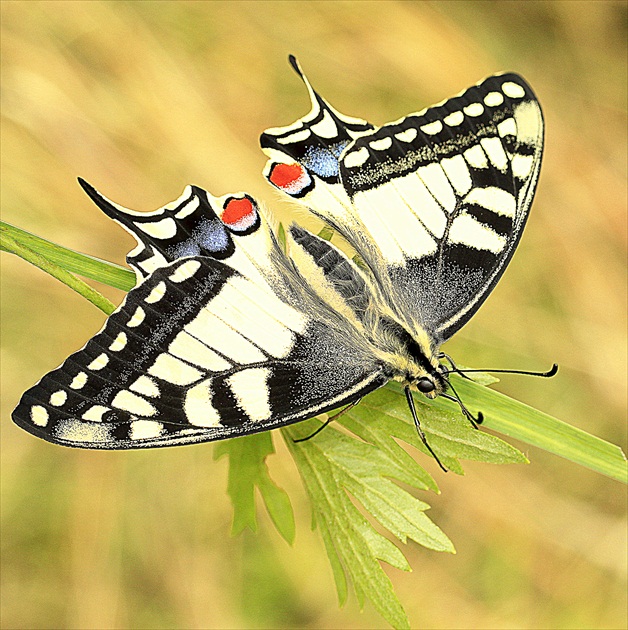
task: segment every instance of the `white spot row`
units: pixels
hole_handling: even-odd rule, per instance
[[[155,303],[162,299],[166,292],[166,286],[164,282],[160,281],[150,292],[148,296],[144,300],[145,302],[150,304]]]
[[[177,219],[181,219],[185,218],[190,215],[199,207],[200,203],[199,199],[196,195],[184,206],[174,215]]]
[[[102,353],[99,355],[89,363],[87,367],[89,370],[96,371],[103,369],[109,362],[109,358],[106,353]]]
[[[31,407],[30,413],[32,422],[36,425],[41,427],[45,427],[48,423],[49,419],[49,415],[47,409],[40,405],[35,405]]]
[[[338,130],[336,124],[327,110],[324,110],[322,119],[318,122],[310,126],[299,129],[289,135],[282,138],[277,138],[278,144],[287,145],[302,142],[308,139],[313,133],[322,138],[330,139],[335,138],[338,134]],[[276,129],[268,129],[265,133],[271,133],[276,132],[280,133],[287,128],[278,128]]]
[[[306,140],[311,136],[311,132],[309,128],[305,127],[303,129],[283,138],[277,138],[277,143],[284,145],[292,144],[302,142]]]
[[[82,421],[70,418],[60,422],[57,428],[57,437],[78,443],[85,443],[89,442],[100,443],[111,441],[111,432],[109,428],[101,424],[105,413],[111,409],[100,405],[92,405],[82,416]],[[145,419],[135,419],[130,423],[129,436],[131,440],[153,439],[162,435],[164,428],[163,423]],[[49,420],[49,414],[45,407],[38,405],[33,405],[30,411],[31,420],[36,426],[47,427]]]
[[[88,378],[85,372],[81,371],[75,376],[70,384],[70,388],[78,390],[83,388],[87,382]]]
[[[512,82],[506,82],[502,84],[502,90],[507,97],[514,98],[523,98],[525,95],[525,91],[523,87],[519,84]]]
[[[51,395],[49,401],[52,406],[60,407],[60,406],[64,405],[67,400],[67,392],[63,390],[58,390]]]
[[[127,336],[125,332],[120,332],[116,337],[109,347],[112,352],[118,352],[125,348],[126,344],[127,344],[128,340]]]
[[[470,117],[480,117],[484,112],[484,105],[478,101],[463,107],[463,111],[455,111],[450,113],[441,120],[435,120],[420,126],[420,130],[427,135],[435,135],[443,131],[443,123],[451,127],[458,126],[464,121],[465,114]],[[344,163],[347,168],[358,168],[366,163],[370,155],[369,150],[364,146],[347,154],[344,159]],[[521,98],[526,95],[523,87],[513,82],[505,82],[502,86],[503,93],[512,98]],[[501,136],[508,135],[516,135],[517,128],[513,118],[509,118],[498,124],[498,129]],[[503,103],[504,97],[502,93],[495,91],[487,93],[483,100],[484,104],[489,107],[497,107]],[[404,143],[412,143],[416,138],[418,133],[416,128],[412,127],[394,134],[395,138]],[[376,151],[386,151],[392,146],[392,140],[389,136],[369,142],[369,147]],[[499,168],[504,171],[503,156],[495,154],[496,160],[490,160]],[[487,166],[485,157],[476,156],[474,161],[482,164],[481,168]],[[297,141],[296,133],[283,141]],[[412,118],[417,118],[416,113]],[[474,166],[474,162],[469,162]]]
[[[144,320],[146,315],[144,310],[138,306],[133,314],[127,323],[128,328],[133,328],[139,326]]]

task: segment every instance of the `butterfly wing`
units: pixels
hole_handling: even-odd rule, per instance
[[[355,137],[338,156],[334,181],[325,180],[310,166],[319,154],[332,172],[327,142],[307,121],[318,118],[311,113],[299,123],[310,131],[308,137],[302,129],[296,137],[274,128],[262,134],[261,145],[270,160],[264,171],[270,182],[308,207],[342,234],[367,264],[390,307],[413,328],[427,330],[436,344],[442,343],[467,322],[496,284],[515,250],[528,215],[540,169],[543,141],[543,121],[539,104],[527,83],[515,74],[495,75],[443,103]],[[319,96],[312,99],[313,109],[329,107]],[[338,128],[343,120],[337,116],[333,121]]]
[[[191,256],[205,256],[219,260],[224,260],[234,255],[235,247],[229,231],[213,209],[206,191],[196,186],[187,186],[178,199],[152,212],[137,212],[121,206],[108,199],[80,177],[78,182],[88,195],[103,212],[118,223],[136,239],[137,245],[127,256],[127,262],[135,271],[138,284],[157,268],[162,267],[179,258]],[[254,216],[238,233],[255,231],[258,226]]]
[[[165,446],[208,441],[265,430],[301,420],[357,399],[389,380],[362,340],[357,317],[344,318],[319,298],[319,293],[333,291],[334,278],[341,276],[349,283],[356,282],[339,257],[322,267],[314,264],[310,250],[320,239],[302,232],[288,239],[294,254],[312,274],[320,276],[314,289],[282,252],[258,206],[248,194],[215,198],[198,188],[189,189],[184,206],[170,204],[175,214],[187,206],[205,206],[195,225],[211,225],[213,255],[177,256],[168,247],[182,233],[174,217],[152,214],[156,223],[171,219],[176,224],[161,233],[117,205],[114,210],[142,225],[136,230],[143,248],[164,259],[131,292],[94,338],[24,394],[12,417],[25,430],[54,443],[90,448],[117,449]],[[330,297],[337,307],[350,313],[351,292]],[[177,242],[202,242],[194,230]],[[90,191],[100,204],[108,203],[94,189]]]

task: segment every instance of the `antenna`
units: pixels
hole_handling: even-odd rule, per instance
[[[501,373],[527,375],[548,378],[553,377],[558,371],[558,364],[555,362],[549,370],[544,372],[536,371],[517,370],[505,369],[474,369],[458,368],[451,357],[442,351],[438,356],[441,359],[445,359],[451,364],[451,369],[447,369],[444,374],[457,373],[466,378],[466,373],[476,373],[480,372],[495,373]]]
[[[468,373],[478,372],[499,373],[515,374],[536,376],[537,377],[549,378],[554,376],[558,371],[558,364],[554,363],[551,369],[545,372],[537,371],[532,371],[508,369],[461,369],[456,367],[453,371],[457,372],[463,376]]]

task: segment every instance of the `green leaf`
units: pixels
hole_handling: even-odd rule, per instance
[[[76,274],[128,292],[135,284],[135,274],[130,270],[110,262],[105,261],[83,254],[53,243],[7,223],[0,221],[0,249],[19,255],[27,260],[33,262],[21,254],[21,250],[15,250],[15,243],[37,254],[50,263]]]
[[[401,570],[411,569],[401,550],[378,532],[356,507],[350,496],[360,504],[363,510],[402,543],[410,539],[426,547],[439,551],[455,552],[451,542],[424,513],[429,506],[392,481],[396,480],[416,489],[438,491],[434,480],[398,443],[397,438],[427,453],[412,423],[402,388],[386,387],[374,392],[335,421],[362,439],[360,441],[329,426],[310,440],[294,443],[296,439],[310,436],[321,423],[310,421],[283,429],[284,437],[294,458],[313,506],[314,515],[329,557],[341,605],[347,598],[347,577],[351,580],[361,606],[367,598],[388,622],[395,627],[405,627],[407,619],[379,562],[384,561]],[[431,445],[450,469],[462,474],[458,457],[499,463],[527,462],[521,453],[498,438],[476,430],[456,411],[434,409],[417,399],[416,407]]]
[[[387,427],[381,425],[370,432],[372,443],[358,440],[329,427],[312,439],[297,443],[293,441],[312,434],[320,423],[312,420],[281,429],[287,444],[296,462],[305,487],[311,499],[315,517],[331,561],[340,603],[346,600],[346,576],[350,577],[360,605],[368,598],[381,615],[394,627],[407,627],[407,618],[378,560],[384,561],[401,570],[411,569],[400,549],[380,534],[355,506],[349,494],[363,506],[364,510],[403,543],[409,538],[431,549],[454,552],[452,544],[424,513],[429,506],[393,482],[391,477],[418,489],[436,488],[434,482],[411,458],[399,457],[403,452],[386,433]],[[357,406],[342,417],[342,424],[357,426],[354,417],[372,413]]]
[[[525,456],[516,449],[499,438],[472,428],[470,424],[462,415],[457,407],[441,409],[429,404],[426,398],[416,395],[415,405],[428,441],[446,467],[452,471],[462,475],[462,469],[458,460],[463,459],[502,464],[527,462]],[[416,430],[412,423],[402,387],[395,383],[390,383],[387,387],[380,389],[366,397],[359,405],[340,418],[341,423],[364,439],[373,443],[383,445],[388,442],[388,448],[395,448],[393,437],[397,437],[427,454],[427,450],[419,438]]]
[[[220,442],[214,447],[214,458],[217,459],[226,455],[229,457],[228,492],[232,502],[234,513],[232,531],[234,535],[241,533],[247,527],[253,531],[257,531],[257,523],[255,503],[255,487],[258,487],[267,510],[278,531],[287,542],[292,544],[295,536],[295,523],[291,502],[286,492],[275,484],[270,477],[266,461],[267,456],[275,453],[270,432],[263,432]]]
[[[619,447],[583,431],[551,416],[493,390],[456,376],[452,378],[456,389],[468,408],[473,412],[482,411],[485,416],[484,426],[536,447],[540,448],[624,483],[628,483],[628,467],[625,455]],[[432,402],[431,406],[441,409],[455,409],[455,404],[441,398]]]
[[[287,248],[286,239],[286,233],[282,223],[279,223],[277,233],[277,237],[279,245],[280,245],[281,251],[285,253]]]
[[[333,229],[327,226],[324,226],[320,231],[318,234],[319,238],[323,239],[330,242],[334,234],[335,233]]]

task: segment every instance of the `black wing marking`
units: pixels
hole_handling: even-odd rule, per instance
[[[333,185],[338,183],[340,157],[344,149],[356,138],[373,130],[373,125],[363,120],[343,115],[330,106],[312,87],[292,54],[289,59],[294,70],[303,81],[307,88],[310,96],[312,108],[310,113],[289,126],[266,130],[260,137],[261,148],[271,153],[276,149],[280,152],[281,162],[286,154],[294,161],[304,166],[307,171],[327,184]],[[299,191],[296,196],[302,195],[304,191]]]
[[[343,313],[351,320],[351,315],[364,324],[369,310],[374,308],[377,295],[377,289],[369,278],[341,251],[329,242],[296,225],[291,225],[289,232],[293,242],[301,248],[307,257],[307,261],[297,254],[293,245],[289,252],[292,258],[296,260],[298,268],[310,278],[310,284],[314,284],[312,270],[319,269],[321,274],[319,281],[323,289],[318,292],[321,299],[335,298],[335,303],[331,305],[338,311]],[[346,307],[352,314],[347,314]]]
[[[543,137],[543,122],[540,108],[530,86],[520,77],[512,73],[492,77],[440,105],[381,128],[368,137],[357,139],[342,157],[340,170],[343,183],[358,212],[386,198],[391,216],[387,217],[385,207],[379,214],[390,222],[396,219],[391,209],[403,216],[410,209],[419,221],[414,237],[423,244],[408,248],[402,243],[403,261],[387,266],[395,301],[406,314],[419,313],[419,322],[440,344],[465,324],[486,298],[504,271],[520,239],[531,205],[541,164]]]

